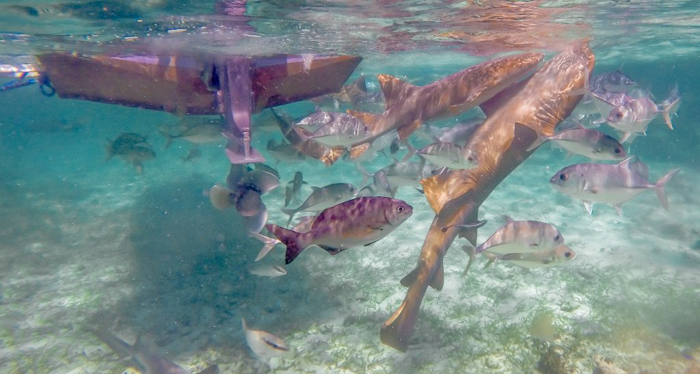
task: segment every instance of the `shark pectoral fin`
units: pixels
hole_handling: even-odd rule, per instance
[[[369,148],[371,144],[369,143],[364,143],[359,145],[352,147],[349,154],[351,159],[356,159],[358,158]]]
[[[438,291],[441,291],[444,285],[444,267],[442,263],[442,261],[440,261],[440,263],[436,270],[436,271],[430,284],[431,285],[429,286]]]
[[[397,131],[400,140],[403,141],[407,140],[413,132],[414,132],[423,124],[422,120],[418,119],[416,119],[416,120],[410,123],[411,124],[404,125],[398,128]]]
[[[403,101],[408,95],[410,90],[416,87],[402,80],[387,74],[379,74],[377,78],[385,100],[385,109],[388,109],[400,101]]]
[[[449,226],[450,222],[452,219],[455,213],[457,213],[462,206],[469,201],[470,194],[466,193],[451,200],[445,203],[442,208],[439,212],[437,216],[438,218],[437,225],[441,227]]]
[[[417,267],[413,270],[403,278],[401,279],[400,283],[405,287],[409,287],[413,284],[417,277],[419,272],[419,268]]]
[[[337,148],[332,148],[327,151],[320,159],[326,166],[330,166],[336,162],[340,157],[342,157],[345,152],[345,149],[341,147],[335,147]]]
[[[468,256],[469,257],[468,262],[464,271],[462,274],[462,277],[466,276],[475,258],[476,254],[476,249],[474,246],[468,245],[464,245],[462,248]]]
[[[330,254],[332,255],[336,255],[344,250],[345,249],[339,248],[338,248],[322,245],[317,245],[320,247],[325,250]]]
[[[583,204],[586,210],[589,214],[589,215],[593,215],[592,214],[593,203],[587,201],[583,201]]]

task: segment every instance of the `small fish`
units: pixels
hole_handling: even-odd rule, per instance
[[[311,99],[313,102],[322,107],[332,106],[335,110],[339,109],[341,104],[346,103],[353,105],[354,107],[358,105],[367,103],[372,104],[380,104],[383,100],[382,92],[371,92],[367,88],[365,75],[360,75],[352,84],[344,85],[338,93],[329,94]]]
[[[303,184],[308,184],[303,181],[303,176],[301,172],[297,171],[294,176],[294,178],[290,181],[286,187],[285,192],[285,200],[284,207],[288,206],[292,199],[300,193]]]
[[[628,98],[623,104],[616,107],[611,110],[607,118],[607,123],[614,128],[623,132],[623,136],[620,142],[625,142],[631,135],[640,133],[646,135],[647,125],[661,113],[668,127],[673,131],[673,125],[671,121],[671,115],[675,114],[680,104],[681,100],[676,88],[667,100],[665,100],[661,106],[657,106],[649,97],[637,98]]]
[[[109,140],[105,147],[108,154],[107,160],[109,160],[116,155],[134,166],[139,175],[143,173],[143,162],[155,158],[156,154],[148,143],[146,137],[136,133],[127,133],[123,132],[113,141]]]
[[[308,138],[328,147],[347,147],[371,135],[366,126],[358,119],[346,113],[334,113],[324,112],[330,117],[330,121],[312,133]]]
[[[357,191],[353,185],[345,183],[334,183],[321,188],[317,187],[310,187],[314,190],[309,197],[298,207],[295,209],[291,209],[283,208],[282,211],[289,216],[289,220],[286,226],[289,226],[295,214],[302,212],[319,212],[327,208],[351,199]]]
[[[174,139],[182,139],[188,142],[196,144],[202,144],[218,142],[224,140],[222,133],[222,121],[219,119],[196,122],[195,124],[185,123],[187,127],[185,128],[177,134],[173,135],[166,131],[159,131],[166,139],[165,148],[168,149]]]
[[[476,248],[475,253],[488,252],[494,254],[529,254],[551,250],[556,247],[564,243],[563,237],[557,228],[550,224],[538,221],[516,221],[509,217],[503,217],[507,222],[484,242]]]
[[[478,163],[477,154],[470,149],[465,149],[462,147],[455,144],[438,141],[418,150],[416,153],[426,160],[438,167],[458,170],[459,169],[469,169],[475,167]]]
[[[557,145],[571,153],[578,154],[592,159],[603,160],[620,160],[627,157],[627,153],[624,148],[615,138],[596,130],[583,128],[581,125],[579,128],[562,131],[550,137],[542,136],[528,148],[528,151],[532,151],[546,141],[552,141]]]
[[[87,329],[95,335],[113,350],[120,358],[124,359],[128,358],[135,367],[144,374],[189,374],[190,372],[176,364],[148,349],[139,338],[136,342],[133,347],[116,336],[104,330],[97,330]],[[201,374],[214,374],[218,373],[218,368],[215,364],[198,373]]]
[[[521,267],[530,268],[536,268],[551,267],[563,264],[574,259],[576,257],[576,253],[567,246],[562,244],[551,250],[531,253],[511,253],[500,256],[499,260],[514,264]]]
[[[323,111],[316,111],[299,121],[294,123],[294,127],[300,128],[309,133],[313,133],[323,127],[329,124],[334,122],[335,118],[335,114],[339,114],[338,113]]]
[[[295,148],[292,144],[286,143],[277,144],[272,138],[267,145],[267,150],[277,163],[296,163],[305,161],[306,159],[305,155]]]
[[[268,359],[282,355],[289,352],[289,348],[283,340],[269,333],[260,330],[250,329],[247,325],[245,319],[242,319],[242,327],[245,333],[246,340],[248,345],[257,356],[262,359]]]
[[[287,274],[287,272],[283,266],[277,265],[268,265],[266,266],[258,266],[250,269],[250,273],[257,276],[266,277],[270,277],[272,278],[282,276]]]
[[[273,224],[266,225],[267,229],[286,245],[285,263],[289,264],[306,248],[312,245],[318,245],[332,255],[353,247],[367,246],[383,238],[389,234],[411,216],[413,210],[412,206],[401,200],[385,197],[360,197],[333,206],[322,211],[315,219],[310,230],[304,233],[295,232]]]
[[[470,139],[472,135],[484,121],[484,118],[474,118],[458,123],[453,126],[441,127],[426,125],[421,126],[417,132],[417,134],[422,135],[423,138],[429,141],[438,141],[460,145],[464,145]]]
[[[407,161],[396,162],[385,167],[372,174],[363,171],[363,174],[366,179],[371,177],[373,186],[365,186],[369,193],[369,189],[374,194],[385,194],[394,197],[399,187],[410,187],[418,189],[421,188],[420,180],[431,174],[429,168],[423,163]]]
[[[649,184],[648,167],[635,156],[631,156],[617,164],[579,164],[566,167],[559,171],[550,179],[550,183],[554,188],[571,197],[582,200],[585,208],[592,215],[592,208],[594,203],[604,203],[613,205],[620,216],[622,214],[621,205],[647,190],[655,190],[658,198],[664,208],[668,210],[668,202],[664,192],[664,187],[681,169],[673,169],[654,184]]]

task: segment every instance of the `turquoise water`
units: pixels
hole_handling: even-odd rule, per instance
[[[177,138],[169,148],[161,131],[182,121],[170,113],[40,95],[37,84],[0,93],[0,373],[120,373],[132,363],[121,359],[88,329],[107,330],[131,344],[140,337],[152,351],[193,373],[215,364],[222,373],[282,372],[405,373],[413,372],[586,373],[611,365],[630,373],[695,373],[700,355],[700,199],[697,194],[700,133],[695,123],[700,82],[696,66],[698,52],[698,6],[692,1],[511,1],[413,2],[241,1],[238,15],[222,15],[214,2],[143,1],[131,2],[0,2],[0,64],[16,65],[17,58],[51,52],[75,52],[86,55],[187,53],[231,53],[248,55],[317,53],[358,55],[364,58],[347,83],[364,73],[370,91],[380,91],[376,74],[390,74],[421,86],[491,58],[518,52],[544,52],[548,61],[564,48],[588,37],[597,61],[593,75],[620,69],[661,102],[677,84],[682,100],[671,132],[659,118],[627,150],[649,165],[652,183],[674,167],[682,170],[666,187],[670,210],[665,212],[651,191],[627,202],[620,217],[610,205],[599,204],[589,216],[580,202],[554,190],[547,182],[556,171],[568,165],[590,161],[578,155],[566,160],[558,149],[544,145],[510,174],[481,206],[478,218],[488,220],[477,236],[480,244],[502,225],[501,215],[549,222],[558,227],[578,257],[563,266],[528,270],[503,262],[484,268],[487,260],[479,256],[466,276],[461,276],[467,261],[459,238],[445,257],[445,286],[440,292],[428,289],[407,352],[400,352],[380,342],[379,328],[400,305],[407,290],[398,282],[414,268],[435,212],[416,188],[401,188],[396,196],[414,206],[413,216],[379,243],[330,256],[317,248],[308,249],[276,279],[251,274],[261,243],[247,235],[236,209],[214,210],[207,195],[211,186],[224,183],[230,166],[221,141],[197,146]],[[362,188],[363,176],[352,163],[341,160],[329,168],[313,158],[296,164],[275,163],[265,146],[269,139],[282,140],[280,132],[255,131],[264,114],[253,116],[254,144],[280,174],[280,186],[262,197],[270,213],[268,222],[283,225],[284,186],[300,170],[308,183],[290,206],[298,206],[314,187],[342,181]],[[145,134],[157,157],[143,162],[143,174],[119,157],[106,160],[105,144],[123,132]],[[285,341],[290,351],[272,359],[257,358],[246,342],[240,319]],[[277,108],[298,118],[314,111],[314,105],[309,100]],[[391,163],[392,158],[380,154],[363,166],[373,172]],[[262,261],[265,266],[285,263],[281,246]],[[476,108],[457,117],[461,119],[482,115]],[[550,332],[533,321],[546,320],[551,316]],[[192,147],[201,151],[201,156],[185,161]],[[451,127],[453,117],[429,123]],[[3,74],[0,83],[9,82],[14,76]],[[617,136],[606,124],[601,130]]]

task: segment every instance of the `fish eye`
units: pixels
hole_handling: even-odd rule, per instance
[[[615,154],[619,154],[621,153],[621,149],[619,148],[615,148],[614,151]]]
[[[571,252],[566,252],[565,255],[566,259],[567,258],[571,257]]]
[[[619,111],[615,113],[615,117],[618,119],[621,119],[623,116],[622,112]]]
[[[562,173],[559,175],[559,179],[562,181],[566,181],[568,179],[568,175],[564,173]]]
[[[402,206],[399,206],[397,209],[400,214],[402,212],[406,209]]]
[[[560,236],[561,235],[557,234],[554,239],[554,241],[558,241],[560,240]]]

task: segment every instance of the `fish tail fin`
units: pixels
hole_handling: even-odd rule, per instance
[[[416,86],[410,84],[400,79],[387,74],[380,74],[377,76],[385,101],[385,109],[388,109],[400,101],[406,98],[408,92]]]
[[[288,227],[291,223],[293,219],[294,215],[298,212],[295,209],[283,208],[282,207],[281,211],[286,214],[289,215],[289,218],[287,223],[285,227]]]
[[[417,150],[407,141],[403,143],[407,146],[408,151],[404,157],[402,158],[401,162],[405,162],[409,160],[413,155],[417,153]],[[421,164],[421,168],[418,170],[423,170],[422,166]]]
[[[219,185],[215,185],[210,189],[209,194],[210,201],[216,209],[223,210],[228,208],[234,204],[231,200],[231,191]]]
[[[679,167],[670,171],[655,184],[656,191],[657,197],[660,202],[666,211],[668,209],[668,201],[665,193],[664,186],[680,171]]]
[[[301,234],[291,230],[289,230],[273,224],[267,224],[266,228],[274,235],[287,247],[285,257],[285,264],[289,264],[304,250],[305,246],[299,241]]]
[[[663,112],[663,117],[668,127],[672,130],[674,129],[671,120],[671,116],[675,114],[679,107],[681,102],[681,99],[678,93],[678,88],[676,87],[672,92],[669,98],[664,101],[661,105]]]
[[[469,257],[468,262],[463,273],[462,272],[462,277],[466,276],[475,258],[476,254],[476,248],[472,245],[464,245],[462,248],[467,254]]]
[[[171,134],[170,134],[165,131],[159,130],[159,132],[165,139],[165,143],[164,148],[167,149],[169,148],[172,143],[173,138]]]
[[[280,244],[280,241],[260,234],[255,232],[251,232],[250,235],[259,240],[265,244],[257,256],[255,260],[256,262],[260,260],[266,256],[277,244]]]

